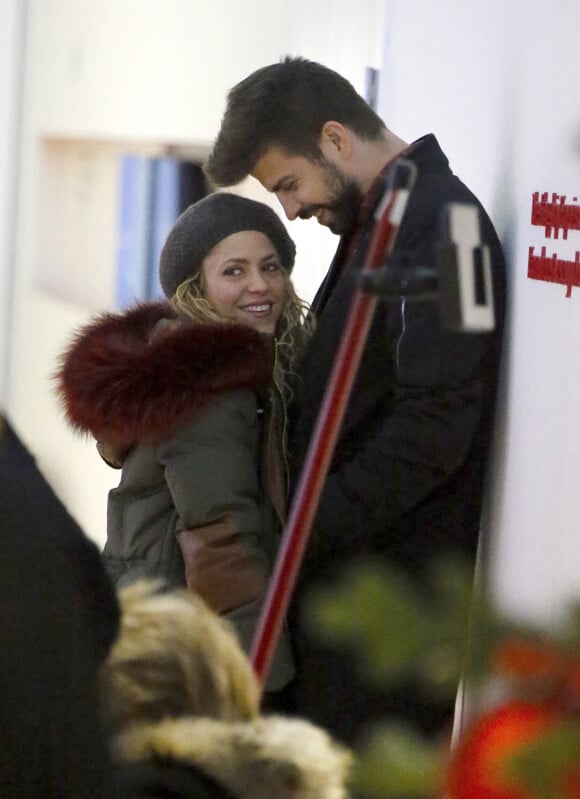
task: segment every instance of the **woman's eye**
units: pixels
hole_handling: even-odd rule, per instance
[[[276,262],[273,262],[269,263],[264,266],[264,270],[268,272],[276,272],[280,270],[281,268],[280,264]]]
[[[224,275],[229,276],[237,276],[242,273],[241,272],[241,268],[239,267],[229,267],[224,270]]]

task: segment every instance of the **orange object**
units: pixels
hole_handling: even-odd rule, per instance
[[[541,794],[531,795],[522,784],[514,779],[507,766],[507,760],[526,744],[531,742],[543,733],[555,728],[563,717],[561,712],[555,705],[542,705],[519,701],[513,701],[481,717],[460,741],[449,762],[446,778],[446,787],[448,799],[537,799]],[[571,770],[564,772],[559,782],[562,799],[580,799],[580,773],[574,764]]]
[[[504,674],[525,679],[544,680],[551,682],[560,680],[566,668],[566,660],[556,647],[543,642],[530,642],[525,640],[511,639],[497,646],[492,657],[492,670]]]

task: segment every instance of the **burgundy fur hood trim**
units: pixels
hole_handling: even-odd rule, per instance
[[[79,331],[61,358],[59,370],[55,376],[56,390],[68,420],[75,429],[92,434],[98,440],[129,446],[139,443],[157,443],[173,433],[186,419],[200,410],[217,396],[231,390],[249,388],[255,391],[266,386],[271,377],[271,359],[265,338],[254,330],[238,324],[186,322],[149,343],[150,332],[161,319],[177,319],[168,303],[142,304],[122,314],[106,313],[96,317]]]

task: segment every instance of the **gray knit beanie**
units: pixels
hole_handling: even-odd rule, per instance
[[[215,245],[230,235],[242,231],[257,231],[265,234],[275,246],[283,267],[290,273],[294,264],[295,246],[280,218],[268,205],[227,192],[215,192],[192,204],[180,215],[168,236],[160,255],[160,282],[166,296],[171,299],[181,283],[198,272],[205,257]]]

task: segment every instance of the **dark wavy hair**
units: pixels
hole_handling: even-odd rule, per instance
[[[316,161],[321,157],[319,142],[322,128],[327,121],[333,120],[341,123],[366,140],[379,140],[385,131],[385,124],[348,81],[336,72],[318,63],[299,57],[287,57],[280,62],[258,69],[230,90],[220,130],[212,151],[205,165],[205,171],[212,182],[219,186],[234,185],[250,174],[255,164],[270,146],[277,146],[292,155],[300,155]]]

